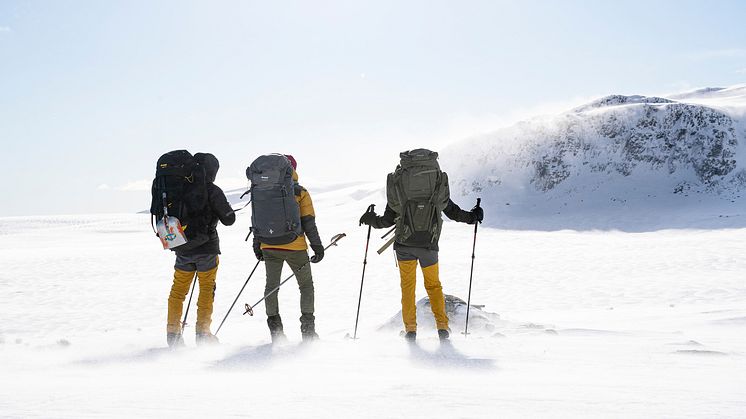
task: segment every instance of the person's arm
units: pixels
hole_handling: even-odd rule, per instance
[[[377,216],[373,222],[372,226],[377,229],[390,227],[394,225],[396,221],[397,214],[392,208],[387,205],[383,215],[381,216]]]
[[[315,220],[315,211],[311,197],[307,190],[303,189],[301,193],[299,202],[301,218],[301,225],[304,233],[308,239],[311,246],[322,246],[322,244]]]
[[[301,192],[299,203],[301,215],[301,222],[302,228],[310,244],[311,249],[314,251],[314,255],[309,259],[313,263],[318,263],[323,259],[325,251],[324,247],[321,241],[317,226],[315,220],[315,212],[310,194],[304,189]]]
[[[261,244],[257,237],[254,235],[253,239],[252,248],[255,254],[256,258],[260,261],[264,260],[263,253],[261,249]]]
[[[387,205],[383,216],[379,216],[374,212],[370,212],[366,211],[360,218],[360,224],[365,224],[377,229],[389,227],[394,225],[396,221],[397,214],[391,207]]]
[[[448,218],[455,221],[469,224],[473,224],[476,222],[476,218],[473,212],[462,210],[459,206],[449,199],[448,203],[446,207],[443,212]]]
[[[211,183],[208,187],[208,199],[212,210],[216,215],[222,224],[229,226],[235,223],[236,217],[234,210],[233,210],[221,188]]]

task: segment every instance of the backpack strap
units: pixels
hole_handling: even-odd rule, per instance
[[[299,197],[303,194],[301,193],[306,190],[305,188],[301,186],[298,182],[294,182],[294,195],[298,197]]]

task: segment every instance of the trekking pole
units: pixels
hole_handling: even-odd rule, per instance
[[[396,237],[394,236],[393,236],[376,252],[380,255],[394,243]],[[380,239],[384,239],[388,236],[395,231],[396,227],[397,226],[394,226],[385,234]]]
[[[363,267],[361,281],[357,311],[353,339],[356,339],[356,334],[358,326],[359,314],[360,310],[363,287],[364,279],[365,272],[367,264],[367,257],[372,226],[369,225],[368,227],[366,243],[365,248],[365,254],[363,263]],[[368,208],[367,213],[374,213],[374,209],[375,205],[371,204]]]
[[[385,239],[388,236],[395,231],[396,227],[397,226],[394,226],[382,236],[381,235],[381,239]]]
[[[214,334],[216,337],[236,303],[251,278],[258,267],[261,261],[257,261],[255,266],[249,275],[229,309],[222,320],[219,326]]]
[[[186,326],[187,325],[186,321],[191,303],[194,291],[196,287],[197,277],[198,277],[196,271],[195,274],[194,279],[193,281],[189,299],[184,317],[181,328],[182,332],[181,334],[183,334],[183,330]]]
[[[284,280],[276,287],[265,295],[258,301],[253,305],[245,304],[245,310],[244,315],[248,314],[251,316],[255,315],[253,309],[259,304],[271,295],[278,291],[282,285],[295,276],[295,272],[294,272]],[[332,236],[331,243],[324,248],[324,250],[328,250],[331,246],[337,246],[337,242],[346,236],[346,233],[342,233]],[[298,269],[299,272],[306,267],[311,261],[307,262]]]
[[[475,250],[477,233],[479,221],[475,221],[474,234],[472,253],[471,260],[471,264],[468,295],[467,304],[467,308],[466,321],[464,333],[465,337],[468,335],[468,327],[470,307],[470,302],[472,286],[473,272],[475,256]],[[475,207],[480,208],[481,198],[477,198],[477,203]]]

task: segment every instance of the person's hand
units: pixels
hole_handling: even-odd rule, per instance
[[[362,225],[364,224],[368,225],[372,225],[375,221],[377,217],[376,213],[372,211],[366,211],[361,217],[359,221],[361,226]]]
[[[321,245],[316,245],[312,244],[311,247],[314,253],[314,255],[310,258],[310,262],[313,263],[317,263],[321,261],[323,259],[325,250],[323,246]]]
[[[478,206],[475,206],[470,212],[472,216],[472,222],[469,224],[474,224],[478,222],[482,222],[484,217],[484,213],[482,208]]]
[[[259,242],[255,242],[253,246],[253,249],[256,257],[258,261],[262,261],[264,260],[264,256],[263,253],[261,249],[261,245]]]

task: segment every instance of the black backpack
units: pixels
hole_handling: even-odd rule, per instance
[[[164,218],[164,204],[169,216],[177,218],[180,222],[187,239],[187,243],[177,247],[181,251],[197,248],[209,240],[209,219],[208,194],[204,168],[196,162],[193,156],[187,150],[175,150],[162,155],[157,162],[155,177],[152,184],[151,193],[152,197],[150,213],[157,220]]]
[[[399,215],[396,225],[396,237],[398,242],[419,247],[429,247],[438,241],[443,223],[441,213],[446,207],[450,198],[447,173],[441,171],[437,161],[438,153],[425,149],[417,149],[400,153],[400,164],[393,173],[389,174],[387,180],[387,204]]]
[[[275,245],[291,243],[303,234],[300,217],[300,209],[295,197],[300,191],[300,187],[293,179],[293,169],[291,163],[284,155],[278,154],[262,155],[254,160],[246,170],[246,176],[251,181],[252,231],[261,243]]]

